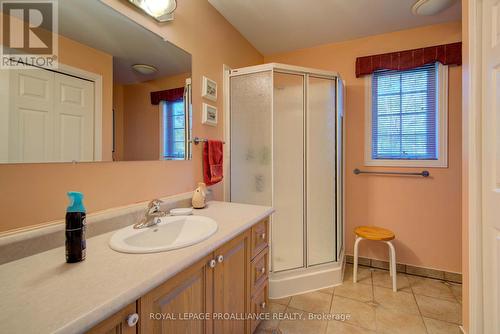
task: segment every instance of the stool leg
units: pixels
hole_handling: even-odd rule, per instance
[[[392,263],[392,251],[390,247],[390,246],[388,247],[389,251],[389,265],[390,277],[392,278],[394,275],[394,269]]]
[[[393,245],[390,241],[386,241],[387,245],[389,246],[390,254],[390,270],[392,278],[393,291],[395,292],[397,291],[397,287],[396,272],[397,272],[396,267],[396,256],[395,249]]]
[[[356,237],[354,248],[354,255],[353,274],[353,282],[356,283],[357,281],[357,276],[358,258],[358,248],[359,242],[364,238],[358,237]]]

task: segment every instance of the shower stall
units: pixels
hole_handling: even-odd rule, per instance
[[[233,202],[273,206],[276,210],[271,220],[270,297],[277,298],[336,285],[341,283],[343,256],[343,173],[343,82],[337,73],[273,63],[231,70],[229,76],[229,126],[230,156],[228,195]]]

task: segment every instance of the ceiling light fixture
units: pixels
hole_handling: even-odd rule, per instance
[[[149,75],[157,72],[159,70],[155,67],[150,65],[142,64],[135,64],[131,67],[137,72],[144,75]]]
[[[457,0],[419,0],[412,6],[412,11],[414,15],[429,16],[435,15],[444,10],[452,6]]]
[[[159,22],[163,22],[170,21],[174,19],[174,12],[177,6],[176,0],[127,0],[131,3]]]

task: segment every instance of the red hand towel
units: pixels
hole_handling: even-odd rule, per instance
[[[216,140],[209,140],[204,144],[203,155],[203,169],[204,181],[207,186],[215,184],[219,182],[223,179],[223,142]]]

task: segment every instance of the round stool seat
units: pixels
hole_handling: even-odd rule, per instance
[[[375,226],[359,226],[354,231],[357,236],[365,239],[377,241],[388,241],[392,240],[396,237],[395,236],[393,232],[387,229]]]

